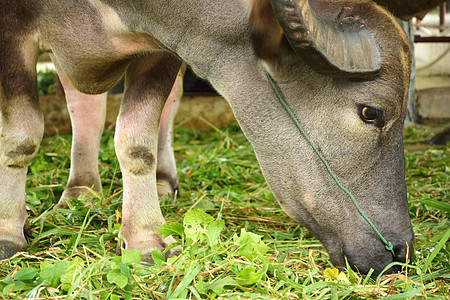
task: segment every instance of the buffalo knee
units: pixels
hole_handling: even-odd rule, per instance
[[[38,149],[40,142],[40,138],[36,137],[7,136],[5,136],[0,139],[0,159],[2,164],[7,167],[12,168],[24,168],[28,166],[31,161],[34,157]]]
[[[126,141],[122,141],[119,145],[116,145],[116,151],[123,168],[127,171],[134,175],[148,175],[156,169],[156,163],[155,148],[149,140],[145,139],[127,139]]]

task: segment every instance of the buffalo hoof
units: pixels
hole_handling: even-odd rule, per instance
[[[18,252],[22,252],[26,250],[26,245],[21,244],[7,240],[0,240],[0,260],[6,259],[11,257],[17,253]]]
[[[161,179],[158,178],[157,183],[158,198],[162,199],[168,197],[169,199],[174,200],[175,196],[179,194],[179,190],[178,181],[177,179],[173,180]]]
[[[171,257],[174,256],[179,255],[181,252],[181,246],[176,246],[178,247],[175,247],[166,252],[164,256],[166,260]],[[142,262],[145,263],[150,264],[154,264],[154,262],[152,256],[152,252],[147,252],[149,253],[143,253],[142,256]]]
[[[446,127],[446,128],[434,136],[430,142],[430,144],[437,145],[446,145],[450,140],[450,127]]]
[[[31,227],[29,222],[28,219],[27,219],[24,225],[24,235],[27,241],[30,241],[33,237]]]
[[[88,187],[82,186],[78,186],[80,187],[74,187],[66,188],[63,193],[58,203],[56,204],[54,208],[59,209],[63,209],[68,208],[67,200],[72,198],[77,199],[82,196],[85,195],[92,195],[95,191]]]

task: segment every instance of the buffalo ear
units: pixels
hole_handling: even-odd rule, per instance
[[[381,67],[381,55],[373,33],[373,28],[365,24],[365,10],[373,9],[374,3],[368,0],[351,2],[343,0],[246,0],[249,8],[249,16],[251,28],[251,36],[254,46],[255,54],[273,66],[279,65],[284,58],[298,56],[315,71],[327,76],[340,77],[365,80],[377,76]]]
[[[370,79],[377,76],[381,68],[381,53],[375,37],[376,27],[372,24],[367,24],[370,18],[371,11],[375,11],[375,6],[373,2],[368,0],[360,1],[334,0],[271,0],[274,11],[285,35],[295,52],[316,72],[329,76],[362,80]]]
[[[246,0],[248,5],[250,26],[251,28],[251,38],[256,56],[264,60],[269,63],[278,63],[282,51],[288,49],[292,51],[285,37],[282,29],[273,10],[270,0]]]

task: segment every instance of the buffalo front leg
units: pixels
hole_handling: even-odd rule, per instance
[[[72,198],[77,198],[83,194],[90,194],[91,189],[98,193],[102,192],[101,182],[98,170],[98,157],[100,141],[103,132],[106,112],[106,105],[107,93],[96,95],[87,95],[76,90],[64,73],[53,55],[52,60],[54,63],[63,87],[70,116],[72,127],[72,139],[71,160],[70,173],[67,185],[58,203],[55,208],[63,208],[67,206],[66,200]]]
[[[43,135],[44,127],[43,116],[40,110],[36,87],[35,52],[31,51],[29,59],[22,56],[32,49],[32,45],[25,42],[18,46],[15,41],[2,46],[0,41],[0,166],[0,259],[4,259],[12,256],[17,252],[26,250],[26,242],[23,231],[27,216],[25,205],[25,185],[28,166],[38,150]],[[13,50],[15,45],[18,51]],[[1,53],[7,48],[6,53]]]
[[[183,92],[183,77],[187,66],[183,64],[179,71],[174,84],[163,109],[160,121],[160,126],[158,143],[157,176],[157,183],[158,195],[160,198],[168,196],[173,197],[178,191],[178,179],[174,154],[173,149],[173,126]]]
[[[158,228],[165,223],[159,204],[156,180],[156,174],[159,122],[164,103],[168,96],[180,67],[180,61],[169,54],[163,53],[155,53],[137,60],[129,66],[126,75],[124,96],[116,127],[115,146],[123,177],[123,204],[121,238],[126,249],[138,249],[144,256],[146,261],[151,261],[151,254],[153,250],[163,251],[174,239],[170,237],[164,240],[157,233]]]

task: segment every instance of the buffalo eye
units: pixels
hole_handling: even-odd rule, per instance
[[[383,115],[382,111],[379,110],[375,108],[368,106],[361,106],[360,109],[360,116],[363,121],[367,123],[375,125],[375,126],[380,128],[384,126],[385,122],[384,123]]]

